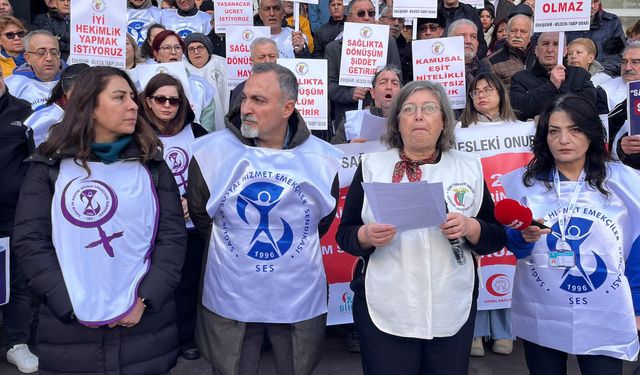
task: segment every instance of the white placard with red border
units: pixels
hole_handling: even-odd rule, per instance
[[[501,176],[527,164],[532,157],[531,148],[535,131],[535,124],[531,122],[516,122],[472,127],[463,129],[456,129],[455,136],[455,148],[461,151],[476,153],[481,157],[485,181],[495,203],[505,198],[504,189],[498,180]],[[516,257],[505,248],[500,251],[489,255],[478,257],[480,287],[478,298],[478,310],[485,310],[509,308],[511,304],[513,277],[515,271]]]
[[[297,78],[299,86],[299,93],[296,108],[300,114],[304,119],[307,126],[310,130],[327,130],[328,126],[328,97],[327,93],[328,89],[327,74],[327,60],[323,59],[278,59],[278,64],[286,67],[293,72]]]
[[[344,27],[339,82],[340,86],[361,87],[372,87],[372,80],[378,68],[383,67],[387,64],[387,57],[389,38],[389,25],[378,25],[346,22]]]
[[[251,44],[253,40],[259,37],[263,37],[270,38],[270,28],[266,26],[253,27],[233,26],[226,27],[226,51],[227,69],[228,77],[227,81],[229,90],[232,90],[239,84],[249,78],[251,73],[250,50]]]
[[[344,324],[353,322],[351,314],[351,303],[353,295],[348,285],[352,279],[353,271],[357,258],[340,249],[335,239],[336,234],[340,221],[346,197],[362,154],[373,152],[384,151],[387,147],[377,141],[362,143],[353,143],[334,145],[344,152],[338,173],[340,186],[338,205],[335,218],[326,234],[321,239],[321,248],[329,289],[329,299],[327,325]]]
[[[393,17],[431,18],[435,18],[437,14],[438,3],[437,0],[422,0],[418,1],[414,0],[393,0]]]
[[[107,66],[125,69],[126,65],[126,40],[127,24],[126,0],[107,1],[103,0],[72,0],[71,4],[70,41],[70,54],[67,62],[70,64],[85,63],[91,66]]]
[[[590,13],[591,7],[591,0],[537,0],[535,6],[534,32],[572,31],[576,31],[589,30],[591,17]]]
[[[253,26],[253,4],[252,0],[214,0],[214,6],[215,10],[214,14],[215,32],[218,33],[225,33],[227,27],[232,26],[249,27]]]
[[[451,104],[452,108],[457,109],[465,108],[466,100],[465,65],[464,56],[464,41],[462,36],[413,41],[413,65],[414,79],[417,81],[430,81],[440,83],[444,88]]]

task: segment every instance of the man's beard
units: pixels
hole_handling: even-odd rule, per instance
[[[257,138],[259,134],[256,126],[252,126],[243,122],[241,124],[241,133],[243,137],[253,139],[253,138]]]

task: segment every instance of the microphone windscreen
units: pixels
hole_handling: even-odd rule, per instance
[[[522,205],[517,201],[513,199],[503,199],[495,204],[494,215],[497,221],[501,224],[517,230],[523,230],[532,224],[533,217],[533,212],[527,207]]]

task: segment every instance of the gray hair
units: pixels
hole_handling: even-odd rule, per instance
[[[414,92],[425,90],[430,91],[437,99],[443,121],[443,129],[436,143],[436,149],[441,152],[447,151],[453,147],[455,142],[454,130],[456,119],[444,89],[440,84],[429,81],[413,81],[404,86],[400,91],[390,107],[387,122],[387,132],[383,135],[382,140],[389,148],[393,148],[404,149],[404,144],[399,129],[399,121],[400,111],[405,102]]]
[[[396,67],[396,66],[392,64],[389,64],[385,66],[378,69],[376,73],[374,74],[372,82],[372,87],[375,88],[377,79],[382,72],[389,71],[394,73],[397,75],[399,82],[400,80],[400,85],[402,85],[402,75],[401,70]]]
[[[283,0],[276,0],[279,6],[282,8],[284,7],[283,2]],[[258,0],[258,8],[260,7],[262,2],[264,1],[262,0]]]
[[[459,27],[464,25],[471,26],[473,27],[476,33],[478,32],[478,28],[476,24],[472,21],[465,19],[459,19],[452,23],[449,27],[447,34],[448,37],[453,36],[454,30]]]
[[[289,69],[275,63],[266,62],[254,65],[253,64],[252,74],[259,74],[263,73],[274,72],[277,74],[282,96],[282,102],[290,100],[297,102],[299,88],[297,78]]]
[[[345,9],[345,14],[350,16],[352,8],[357,2],[368,1],[372,6],[375,10],[375,6],[372,0],[351,0]]]
[[[273,46],[278,51],[278,47],[275,41],[274,42],[271,38],[265,37],[256,37],[252,42],[250,47],[250,51],[253,51],[257,46],[265,44],[269,44]]]
[[[35,30],[30,32],[24,37],[23,42],[23,46],[25,51],[29,51],[30,49],[30,42],[31,38],[37,35],[41,35],[48,36],[53,39],[59,44],[58,39],[50,32],[46,30],[40,30]]]
[[[530,35],[534,34],[533,33],[534,26],[534,22],[532,18],[523,14],[516,14],[509,19],[507,23],[507,31],[509,31],[512,23],[516,18],[525,18],[529,21],[530,25]]]
[[[627,46],[626,46],[621,55],[624,55],[627,51],[631,49],[635,49],[640,48],[640,41],[633,41]]]

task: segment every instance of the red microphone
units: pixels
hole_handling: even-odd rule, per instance
[[[542,229],[551,229],[544,225],[532,219],[534,218],[531,209],[521,204],[517,201],[513,199],[503,199],[495,204],[494,215],[497,221],[503,225],[518,230],[523,230],[532,225],[536,226]]]

